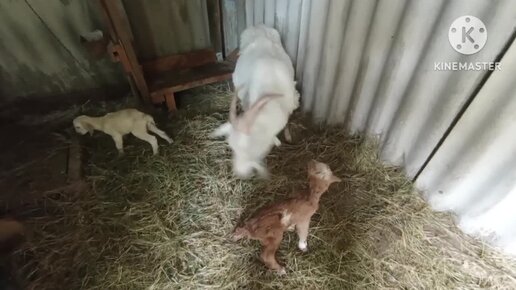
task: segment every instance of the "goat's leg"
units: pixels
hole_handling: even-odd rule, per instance
[[[173,140],[163,131],[158,128],[153,124],[149,124],[148,127],[149,131],[150,131],[156,134],[168,142],[169,144],[173,142]]]
[[[288,143],[292,143],[292,139],[289,127],[289,124],[287,123],[284,129],[284,137],[286,142]]]
[[[119,153],[119,155],[123,155],[124,154],[123,143],[123,136],[119,134],[114,134],[116,135],[112,135],[112,137],[115,143],[115,145]]]
[[[263,247],[261,255],[261,259],[266,266],[270,269],[275,270],[278,274],[282,275],[286,274],[285,268],[280,265],[277,261],[275,256],[277,249],[278,249],[282,239],[282,235],[278,237],[274,237],[268,238],[262,242]]]
[[[268,171],[264,165],[265,164],[259,163],[258,162],[253,165],[254,169],[256,169],[257,173],[259,177],[259,178],[263,179],[267,179],[269,178],[269,174]]]
[[[149,143],[152,147],[153,153],[154,155],[158,154],[158,147],[157,138],[154,136],[149,134],[145,131],[141,130],[136,130],[132,132],[131,132],[134,136]]]
[[[308,219],[308,220],[300,222],[296,224],[296,229],[299,239],[298,243],[298,247],[301,251],[305,252],[308,251],[307,244],[307,240],[309,227],[310,219]]]
[[[277,147],[279,147],[281,144],[281,142],[276,136],[273,141],[274,145]]]

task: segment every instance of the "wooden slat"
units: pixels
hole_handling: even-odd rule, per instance
[[[202,49],[204,50],[199,50],[181,54],[177,54],[164,57],[151,61],[143,63],[142,67],[145,74],[151,75],[169,71],[174,70],[178,70],[196,67],[216,62],[216,57],[215,53],[213,49]]]
[[[149,86],[153,95],[164,95],[170,92],[176,92],[216,82],[230,79],[233,71],[233,65],[228,62],[223,62],[219,63],[215,63],[189,69],[168,72],[157,75],[149,79]]]

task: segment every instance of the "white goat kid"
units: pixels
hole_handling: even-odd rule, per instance
[[[126,109],[109,113],[100,117],[94,117],[82,115],[73,120],[73,124],[76,132],[82,135],[88,133],[93,134],[94,130],[102,131],[112,137],[118,150],[120,155],[124,154],[123,143],[123,136],[130,133],[136,137],[147,142],[152,146],[153,153],[155,156],[158,152],[158,147],[157,138],[154,136],[149,134],[147,130],[156,134],[167,141],[168,143],[172,143],[173,141],[166,133],[156,127],[153,117],[135,109]]]
[[[255,169],[263,178],[268,174],[263,164],[263,160],[274,145],[280,145],[277,134],[286,127],[290,114],[299,106],[299,95],[295,88],[293,65],[281,44],[279,33],[274,29],[262,25],[246,29],[242,34],[240,55],[233,74],[233,82],[235,86],[235,95],[230,110],[230,122],[221,125],[211,136],[226,136],[233,153],[233,169],[236,175],[243,178],[249,177]],[[238,120],[236,116],[236,108],[237,96],[242,102],[242,107],[245,112]]]

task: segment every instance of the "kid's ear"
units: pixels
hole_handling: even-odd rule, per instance
[[[333,175],[332,175],[330,179],[330,182],[333,183],[337,182],[337,183],[342,181],[340,178]]]
[[[92,134],[93,136],[94,130],[94,128],[89,124],[85,124],[85,126],[88,131],[91,137]]]
[[[232,129],[232,125],[228,122],[226,122],[218,127],[215,131],[210,134],[211,139],[212,138],[215,138],[223,136],[229,136],[230,133]]]

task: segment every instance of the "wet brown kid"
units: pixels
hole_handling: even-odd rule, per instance
[[[265,264],[269,268],[276,271],[280,274],[286,274],[285,268],[278,263],[276,259],[275,254],[282,240],[285,230],[292,230],[295,228],[299,238],[298,248],[303,251],[307,251],[307,241],[310,219],[317,210],[319,206],[319,201],[321,196],[329,187],[332,183],[341,181],[339,177],[334,176],[329,166],[323,163],[313,160],[308,163],[308,171],[309,189],[301,193],[292,198],[274,203],[261,209],[241,227],[236,228],[233,234],[233,239],[236,241],[242,238],[246,238],[260,241],[263,247],[261,255],[261,259]]]

